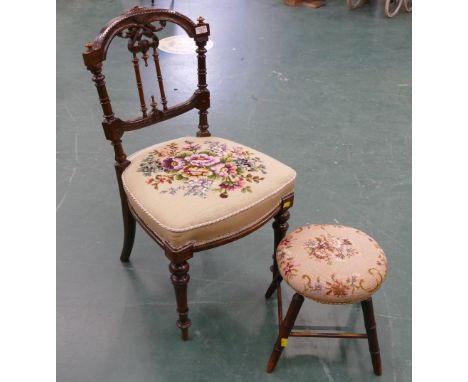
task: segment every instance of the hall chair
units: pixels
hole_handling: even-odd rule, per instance
[[[170,279],[175,289],[178,316],[177,327],[181,329],[182,340],[187,340],[191,321],[188,316],[187,288],[190,277],[188,260],[197,252],[226,244],[241,238],[260,228],[273,218],[274,239],[273,278],[266,294],[270,296],[276,289],[276,280],[279,273],[275,254],[276,248],[288,229],[289,209],[293,206],[295,171],[263,153],[229,140],[211,136],[208,123],[208,109],[210,105],[210,95],[206,80],[206,46],[210,33],[210,25],[200,16],[195,23],[187,17],[173,10],[135,7],[108,22],[97,35],[93,42],[87,43],[83,56],[86,67],[92,74],[104,115],[102,123],[106,140],[111,141],[115,154],[115,168],[122,207],[124,235],[120,261],[128,263],[134,241],[136,221],[162,249],[169,260]],[[167,21],[179,25],[196,44],[198,84],[192,96],[184,102],[171,105],[164,89],[163,73],[158,56],[158,33],[165,28]],[[141,115],[127,121],[115,115],[106,86],[103,68],[111,41],[119,38],[127,40],[130,66],[128,74],[135,77]],[[195,137],[182,137],[166,142],[160,142],[127,156],[121,140],[125,133],[147,127],[178,116],[195,108],[199,110],[198,129]],[[141,58],[145,65],[154,66],[154,81],[159,91],[159,96],[145,93],[140,67]]]

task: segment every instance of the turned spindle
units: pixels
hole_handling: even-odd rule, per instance
[[[150,102],[151,109],[153,113],[158,111],[157,108],[157,103],[155,99],[154,95],[151,95],[151,104]]]

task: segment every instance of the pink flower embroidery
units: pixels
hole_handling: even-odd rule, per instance
[[[287,279],[289,279],[294,276],[297,272],[297,268],[295,264],[290,260],[289,260],[285,262],[285,263],[282,267],[284,277]]]
[[[186,143],[183,147],[182,145],[182,150],[191,151],[195,151],[201,148],[201,145],[199,144],[194,144],[193,142],[187,141],[186,142]]]
[[[236,174],[237,167],[233,164],[228,162],[229,163],[220,163],[215,165],[211,167],[215,174],[222,177],[235,176]]]
[[[230,190],[230,191],[238,189],[243,187],[244,186],[244,182],[240,179],[238,179],[234,181],[225,181],[220,184],[220,188],[224,189],[225,190]]]
[[[329,234],[318,236],[312,239],[307,240],[304,244],[304,248],[312,259],[314,258],[320,261],[325,261],[331,265],[335,261],[343,261],[347,258],[349,258],[358,254],[358,250],[354,247],[352,242],[348,238],[342,239]]]
[[[238,157],[242,157],[245,153],[245,149],[243,147],[237,146],[233,148],[232,151],[233,154]]]
[[[199,153],[201,154],[195,154],[188,157],[188,160],[191,165],[201,167],[210,166],[220,162],[220,159],[203,153]]]

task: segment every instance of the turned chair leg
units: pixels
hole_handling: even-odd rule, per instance
[[[182,261],[180,262],[171,262],[169,267],[171,274],[171,280],[175,290],[177,305],[177,311],[179,315],[179,318],[176,323],[181,330],[182,341],[188,340],[188,330],[191,325],[191,321],[188,317],[187,292],[187,288],[190,277],[188,273],[189,269],[189,265],[187,261]]]
[[[366,300],[361,302],[364,318],[366,331],[368,337],[369,349],[371,356],[374,372],[376,375],[381,376],[382,374],[382,365],[378,340],[376,325],[372,301],[372,297]]]
[[[273,264],[270,268],[273,274],[272,281],[265,294],[265,298],[270,298],[275,291],[278,284],[277,281],[281,282],[282,279],[279,273],[276,258],[276,250],[280,242],[284,238],[289,227],[288,221],[290,217],[290,214],[288,210],[283,209],[274,217],[274,221],[272,225],[274,230],[274,252],[272,257],[273,259]]]
[[[283,323],[279,325],[279,334],[268,363],[266,371],[269,373],[273,372],[285,346],[286,346],[289,335],[294,326],[297,316],[304,301],[304,297],[296,292],[293,297],[285,317]]]

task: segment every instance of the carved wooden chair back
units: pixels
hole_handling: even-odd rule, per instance
[[[207,110],[210,105],[210,95],[206,81],[206,75],[205,46],[208,40],[210,32],[209,24],[205,23],[203,18],[199,16],[197,25],[185,16],[175,11],[164,9],[151,9],[135,7],[110,21],[101,29],[93,42],[86,43],[86,50],[83,54],[84,61],[87,68],[93,75],[92,79],[95,83],[104,116],[102,123],[106,139],[111,141],[115,151],[116,166],[120,168],[120,173],[129,164],[122,146],[121,138],[125,132],[140,129],[177,116],[195,108],[199,110],[199,122],[197,136],[204,137],[211,136],[208,129]],[[157,35],[165,26],[167,22],[171,22],[179,26],[195,41],[198,65],[198,85],[192,96],[186,101],[170,107],[168,105],[159,59],[158,51],[159,39]],[[107,89],[103,72],[103,66],[110,45],[115,37],[128,39],[128,48],[133,66],[142,117],[128,120],[123,120],[115,116]],[[141,57],[146,67],[151,55],[154,62],[156,83],[159,89],[161,106],[158,106],[157,97],[152,95],[148,110],[140,69]]]

